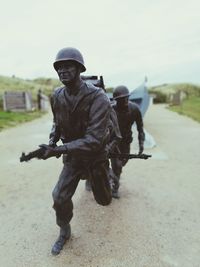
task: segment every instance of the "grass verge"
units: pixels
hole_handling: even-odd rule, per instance
[[[40,111],[26,112],[11,112],[1,111],[0,109],[0,131],[2,131],[4,129],[18,125],[18,124],[30,121],[40,117],[46,113]]]
[[[200,122],[200,97],[192,96],[188,97],[190,98],[184,100],[180,106],[170,106],[169,109],[183,115],[185,115],[199,122]]]

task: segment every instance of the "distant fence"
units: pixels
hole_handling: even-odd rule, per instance
[[[32,110],[32,97],[30,93],[26,92],[13,92],[5,91],[3,97],[3,107],[4,111],[28,111]]]
[[[32,96],[30,92],[25,92],[9,91],[5,91],[3,97],[3,107],[4,111],[12,111],[16,112],[27,111],[31,111],[37,108],[42,111],[47,111],[49,107],[49,100],[47,96],[41,93],[40,93],[38,98],[37,101],[37,106],[34,102],[33,104]]]

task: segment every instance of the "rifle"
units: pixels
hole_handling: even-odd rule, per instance
[[[38,149],[31,152],[27,154],[26,155],[23,151],[21,156],[20,158],[20,162],[24,162],[24,161],[26,162],[34,158],[41,159],[45,152],[45,148],[42,147]]]
[[[111,158],[126,159],[145,159],[145,160],[151,157],[151,155],[143,154],[137,154],[117,153],[111,153],[107,156],[111,159]],[[45,152],[45,148],[42,147],[38,149],[27,154],[26,154],[23,152],[20,158],[20,162],[26,162],[34,158],[42,159],[42,155],[43,156]]]
[[[113,158],[124,159],[145,159],[145,160],[151,157],[153,155],[143,154],[136,154],[120,153],[110,153],[109,156],[109,158]]]

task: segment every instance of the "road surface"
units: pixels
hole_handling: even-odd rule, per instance
[[[52,203],[51,192],[56,182],[62,166],[61,160],[52,158],[46,161],[34,160],[28,163],[19,163],[19,157],[22,151],[28,152],[35,149],[39,143],[47,143],[51,124],[51,113],[39,119],[11,129],[6,130],[0,133],[0,160],[1,164],[0,185],[0,266],[7,267],[103,267],[200,267],[200,261],[200,124],[186,117],[181,116],[168,110],[162,105],[152,105],[145,116],[145,127],[154,138],[158,146],[144,151],[153,155],[150,160],[130,160],[124,169],[121,181],[120,194],[120,200],[113,199],[112,203],[107,207],[102,207],[96,204],[91,193],[85,191],[83,181],[81,181],[74,197],[74,216],[72,222],[72,237],[60,255],[56,257],[50,254],[51,246],[57,237],[58,229],[55,223],[54,211],[51,207]],[[135,142],[132,147],[132,152],[136,152],[137,146]]]

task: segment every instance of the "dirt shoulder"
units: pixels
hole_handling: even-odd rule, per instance
[[[120,200],[115,200],[107,207],[102,207],[96,204],[91,193],[84,191],[84,182],[81,181],[74,197],[74,217],[72,221],[72,237],[58,257],[54,257],[50,254],[51,246],[57,237],[58,229],[56,225],[54,212],[51,207],[52,203],[51,192],[56,182],[62,166],[61,160],[51,159],[47,161],[32,160],[28,163],[19,163],[19,156],[22,151],[27,152],[36,148],[38,144],[47,143],[49,133],[51,126],[51,115],[48,114],[41,118],[18,127],[0,132],[0,160],[1,164],[0,193],[0,238],[0,258],[1,266],[8,267],[51,267],[55,266],[114,267],[155,267],[159,266],[164,267],[174,266],[187,267],[200,267],[200,233],[199,229],[200,211],[200,200],[199,196],[200,186],[200,125],[196,122],[165,109],[163,105],[151,106],[145,117],[145,127],[154,138],[157,146],[144,152],[154,155],[150,160],[131,160],[125,168],[122,176],[120,191],[121,196]],[[133,153],[136,148],[135,142],[132,147]]]

